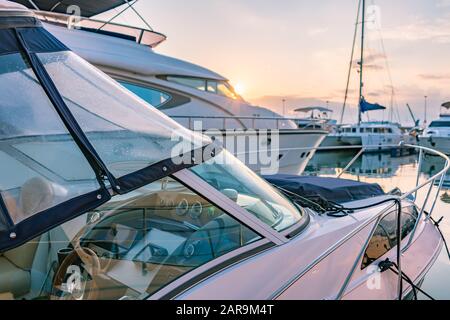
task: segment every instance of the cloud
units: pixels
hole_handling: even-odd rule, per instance
[[[450,43],[450,19],[443,18],[430,21],[425,19],[419,20],[413,23],[392,28],[384,32],[384,38],[392,40],[413,41],[422,41],[427,40],[431,41],[435,43],[446,44]],[[450,0],[445,0],[449,2]]]
[[[450,73],[446,73],[448,74],[419,74],[418,77],[424,80],[450,80]]]
[[[438,0],[436,6],[439,8],[445,8],[449,7],[450,9],[450,0]]]
[[[317,36],[321,34],[326,33],[329,29],[326,27],[320,27],[316,28],[311,28],[307,30],[307,35],[311,37]]]

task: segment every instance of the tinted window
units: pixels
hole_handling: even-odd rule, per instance
[[[168,76],[167,79],[169,81],[194,88],[199,90],[206,91],[206,80],[197,78],[180,77],[172,76]]]
[[[382,219],[377,227],[364,255],[362,264],[362,268],[365,268],[373,262],[381,257],[397,245],[397,238],[396,234],[397,222],[397,212],[393,211],[387,215]],[[416,207],[411,206],[402,209],[402,230],[401,234],[402,240],[413,230],[418,215]]]
[[[448,121],[433,121],[432,123],[431,121],[430,127],[450,127],[450,122]]]
[[[118,81],[120,83],[126,88],[144,100],[150,104],[155,107],[159,107],[163,105],[171,99],[171,97],[169,94],[154,88],[140,86],[126,82]]]

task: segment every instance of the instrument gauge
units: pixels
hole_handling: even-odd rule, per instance
[[[192,205],[192,206],[189,212],[191,218],[196,219],[200,217],[202,213],[203,209],[203,207],[201,203],[197,201]]]
[[[186,215],[189,210],[189,204],[187,200],[186,199],[182,199],[178,204],[176,207],[176,213],[178,216],[182,216]]]

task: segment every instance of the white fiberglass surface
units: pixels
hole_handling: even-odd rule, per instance
[[[224,149],[219,155],[200,165],[191,168],[192,171],[219,191],[265,223],[277,231],[281,231],[290,227],[302,219],[302,212],[289,200],[268,183],[252,171],[236,158]]]
[[[13,223],[18,223],[37,213],[41,212],[82,194],[98,190],[99,186],[92,169],[69,134],[31,69],[25,62],[20,54],[12,54],[0,56],[0,171],[0,191]],[[83,180],[83,184],[79,184],[68,180]]]
[[[43,53],[38,55],[55,85],[79,124],[98,153],[109,169],[117,178],[144,168],[163,160],[173,158],[172,152],[182,139],[184,145],[190,144],[192,149],[200,148],[211,141],[207,138],[184,128],[124,88],[115,81],[70,51],[69,52]]]

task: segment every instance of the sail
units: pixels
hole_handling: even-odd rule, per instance
[[[361,112],[364,112],[378,110],[385,110],[386,108],[386,107],[379,105],[381,104],[375,103],[371,103],[367,102],[363,97],[360,102],[360,108]]]
[[[126,3],[126,0],[94,0],[96,1],[88,0],[21,0],[13,0],[32,9],[40,8],[38,9],[45,11],[49,11],[59,13],[72,13],[67,11],[69,7],[73,5],[79,7],[81,11],[80,14],[85,17],[90,17],[110,10]]]

